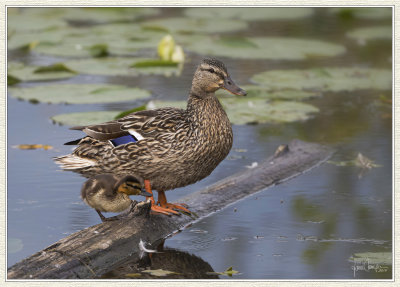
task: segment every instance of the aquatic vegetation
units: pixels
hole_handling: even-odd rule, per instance
[[[96,84],[53,84],[55,85],[36,86],[25,88],[9,88],[10,95],[16,98],[30,101],[34,100],[38,102],[55,104],[58,103],[81,104],[98,103],[106,103],[131,101],[150,97],[150,92],[137,88],[132,88],[120,85]]]
[[[388,39],[388,40],[392,39],[392,27],[390,26],[371,26],[373,27],[360,28],[352,30],[346,33],[346,36],[350,38],[354,39],[357,41],[361,44],[366,44],[364,43],[371,40],[384,39]]]
[[[168,18],[156,20],[150,20],[142,22],[141,27],[145,29],[161,31],[167,32],[188,33],[214,33],[229,32],[241,30],[246,29],[249,25],[245,22],[237,19],[233,20],[225,19],[213,19],[213,22],[206,19],[185,18]]]
[[[244,7],[236,8],[220,8],[212,7],[210,8],[186,8],[184,14],[192,18],[204,18],[221,19],[219,18],[228,19],[237,19],[249,21],[261,21],[284,20],[292,20],[305,18],[310,17],[313,13],[313,8],[295,8],[287,7],[283,8],[275,7],[269,7],[265,9],[260,9],[256,7],[242,8]]]
[[[276,90],[283,89],[300,89],[318,91],[348,91],[366,89],[389,90],[392,86],[392,74],[390,70],[366,68],[343,67],[335,68],[320,68],[297,70],[273,70],[264,72],[254,75],[251,79],[252,81]]]
[[[317,40],[297,38],[281,37],[243,37],[222,36],[218,37],[212,37],[206,38],[202,41],[192,43],[187,45],[186,49],[199,53],[226,57],[246,59],[301,60],[313,57],[329,57],[342,54],[347,50],[344,46],[332,43]]]
[[[228,268],[225,271],[221,272],[207,272],[207,274],[214,275],[222,275],[232,277],[234,275],[238,275],[240,274],[239,271],[235,270],[234,271],[232,266]]]
[[[66,61],[64,64],[74,70],[82,74],[100,75],[109,76],[135,76],[143,74],[146,75],[161,75],[168,76],[179,75],[181,71],[180,67],[175,63],[159,61],[159,59],[145,58],[134,58],[112,57],[107,57],[105,58],[95,58],[72,60]]]
[[[62,63],[58,63],[46,66],[28,66],[18,62],[9,62],[8,67],[7,74],[10,79],[15,79],[19,81],[41,81],[48,80],[63,79],[67,78],[74,77],[77,73],[63,64]],[[16,83],[13,81],[8,83],[8,85]]]
[[[336,7],[334,8],[328,8],[328,11],[333,14],[337,14],[340,17],[344,19],[359,18],[361,19],[376,20],[390,19],[392,15],[392,9],[388,7],[347,7]]]

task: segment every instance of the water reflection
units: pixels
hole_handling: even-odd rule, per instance
[[[218,279],[219,276],[208,273],[210,272],[214,272],[210,264],[197,256],[177,249],[165,248],[160,244],[157,249],[157,253],[146,254],[143,258],[138,261],[136,256],[132,257],[118,267],[113,270],[108,272],[100,277],[104,279],[184,279]],[[146,271],[149,270],[162,270],[167,273],[165,276],[158,276]],[[174,272],[169,274],[169,272]]]

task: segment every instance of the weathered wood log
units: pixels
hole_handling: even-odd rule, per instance
[[[157,215],[149,214],[149,203],[144,202],[136,205],[134,211],[126,218],[121,220],[101,223],[70,235],[12,266],[8,270],[8,279],[37,278],[93,278],[101,275],[117,266],[127,258],[135,255],[139,258],[141,251],[139,245],[140,240],[152,245],[174,233],[196,220],[192,217],[186,215],[169,217],[164,215]],[[294,177],[307,171],[325,161],[331,156],[332,152],[330,148],[316,144],[294,140],[288,145],[281,146],[275,154],[255,168],[246,170],[222,180],[207,188],[191,194],[177,201],[189,205],[190,210],[194,212],[201,218],[209,215],[243,198]]]

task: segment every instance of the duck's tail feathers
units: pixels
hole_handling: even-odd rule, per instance
[[[91,159],[87,158],[80,157],[73,154],[62,156],[53,158],[55,162],[60,165],[62,169],[67,170],[75,170],[85,168],[96,165],[96,161]]]
[[[78,143],[83,139],[81,138],[79,139],[78,139],[64,143],[64,145],[78,145]]]

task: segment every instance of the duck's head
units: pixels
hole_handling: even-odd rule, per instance
[[[138,195],[147,196],[151,196],[153,195],[149,193],[143,189],[143,185],[142,181],[138,178],[134,176],[130,175],[127,175],[115,183],[114,187],[115,191],[129,195]]]
[[[206,95],[214,92],[221,88],[226,90],[235,95],[245,96],[247,93],[233,82],[224,64],[220,60],[210,58],[206,58],[202,60],[195,73],[192,84],[192,91],[199,96]]]

